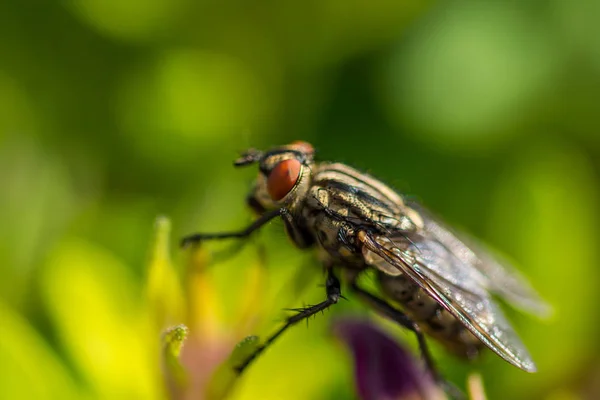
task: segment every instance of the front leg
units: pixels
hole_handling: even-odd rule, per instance
[[[334,275],[331,269],[328,269],[328,276],[326,282],[326,289],[327,299],[324,301],[315,305],[310,306],[294,310],[299,312],[287,319],[285,325],[268,338],[263,345],[259,347],[243,362],[234,369],[239,373],[242,373],[244,369],[282,334],[286,330],[293,325],[319,312],[323,311],[332,305],[337,303],[341,296],[341,288],[339,279]]]
[[[206,233],[208,234],[200,233],[192,234],[184,237],[181,241],[181,246],[185,247],[191,244],[195,244],[203,240],[223,239],[230,238],[243,238],[247,237],[252,233],[260,228],[271,220],[279,216],[288,216],[289,212],[284,208],[269,211],[263,214],[248,227],[240,231],[216,233]]]

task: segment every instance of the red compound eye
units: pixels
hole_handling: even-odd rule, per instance
[[[268,177],[267,182],[267,189],[269,194],[274,201],[279,201],[289,193],[296,183],[300,175],[302,164],[296,159],[289,159],[280,162],[273,168]]]

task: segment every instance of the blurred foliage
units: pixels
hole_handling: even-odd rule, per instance
[[[232,243],[214,244],[201,251],[179,251],[175,240],[192,231],[220,231],[244,227],[252,218],[243,200],[255,171],[234,171],[230,162],[246,147],[266,147],[300,139],[313,142],[320,158],[346,162],[375,174],[414,200],[420,200],[451,223],[482,238],[516,262],[557,312],[546,322],[508,311],[537,362],[540,373],[529,376],[489,354],[470,366],[434,348],[443,371],[453,382],[465,382],[469,370],[481,371],[489,398],[600,398],[597,375],[600,369],[598,296],[600,151],[600,2],[584,0],[465,2],[398,1],[352,2],[337,0],[300,2],[85,0],[54,2],[0,2],[0,284],[0,398],[154,399],[184,392],[161,378],[161,333],[183,322],[190,329],[180,360],[193,377],[188,398],[201,398],[212,373],[241,339],[254,333],[264,338],[285,315],[281,310],[322,299],[322,274],[312,254],[296,251],[285,237],[281,223],[273,223],[230,258],[216,256],[234,250]],[[353,399],[350,357],[327,333],[329,317],[317,317],[306,330],[299,326],[282,337],[228,392],[233,399]],[[331,313],[366,312],[352,297]],[[413,337],[397,328],[399,339],[413,347]]]

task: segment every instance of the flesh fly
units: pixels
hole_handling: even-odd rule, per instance
[[[383,183],[344,164],[314,161],[314,148],[309,143],[299,141],[264,151],[248,150],[233,164],[238,167],[258,164],[259,174],[246,201],[261,217],[242,231],[211,234],[194,234],[183,238],[183,245],[211,239],[245,238],[275,217],[282,218],[287,233],[295,245],[301,249],[316,248],[320,253],[327,273],[325,301],[299,310],[272,336],[237,369],[241,371],[290,326],[337,303],[341,296],[341,286],[335,272],[342,271],[352,292],[374,310],[415,333],[426,364],[435,377],[439,378],[425,340],[426,333],[453,353],[472,359],[485,346],[513,365],[528,372],[537,371],[532,358],[491,296],[496,295],[534,313],[543,314],[548,308],[517,271],[509,265],[494,258],[483,247],[458,235],[438,221],[419,205],[406,202],[402,196]],[[358,281],[359,275],[369,269],[375,270],[383,296],[378,296],[362,288]]]

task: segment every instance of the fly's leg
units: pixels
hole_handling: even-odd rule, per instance
[[[464,397],[463,393],[452,384],[444,379],[439,372],[434,362],[426,342],[424,335],[418,325],[405,314],[388,303],[358,286],[354,280],[350,286],[354,293],[364,302],[377,312],[390,319],[396,322],[415,333],[418,342],[419,348],[428,370],[436,382],[442,386],[444,390],[454,398],[463,399]]]
[[[285,325],[268,338],[263,345],[258,348],[241,364],[234,369],[241,374],[245,368],[279,337],[283,332],[293,325],[315,314],[324,310],[337,303],[340,297],[342,297],[341,293],[340,282],[329,268],[325,286],[326,288],[327,299],[320,303],[299,309],[294,310],[299,312],[287,319]]]
[[[385,301],[375,296],[358,286],[356,282],[351,283],[351,289],[358,295],[361,300],[369,305],[374,310],[398,323],[402,326],[414,332],[417,337],[420,350],[425,360],[427,366],[435,379],[439,379],[439,373],[435,366],[423,334],[417,324],[411,320],[408,316],[389,304]]]
[[[286,208],[281,208],[264,213],[259,218],[246,228],[239,231],[218,233],[199,233],[188,235],[181,240],[181,246],[185,247],[189,245],[198,243],[203,240],[208,240],[232,238],[245,238],[274,218],[281,216],[285,218],[291,218]]]

